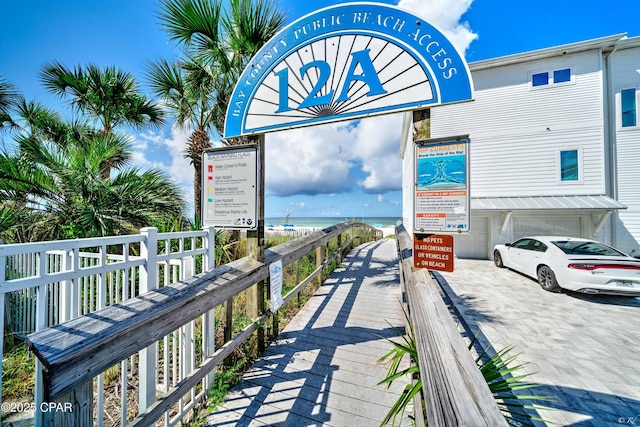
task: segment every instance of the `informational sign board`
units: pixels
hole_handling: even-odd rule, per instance
[[[454,235],[414,234],[414,249],[413,253],[414,265],[417,268],[425,268],[432,270],[450,272],[454,272]]]
[[[468,232],[470,223],[469,151],[469,138],[465,136],[415,142],[415,158],[414,231],[421,233],[453,233]]]
[[[281,259],[269,265],[270,275],[270,285],[271,295],[270,312],[275,313],[283,304],[284,306],[284,301],[282,297],[282,290],[283,276],[282,272],[283,268]]]
[[[258,148],[254,145],[244,145],[218,148],[207,150],[203,153],[202,166],[203,170],[202,193],[202,223],[206,226],[213,226],[217,228],[256,230],[258,223],[258,200],[257,195]]]

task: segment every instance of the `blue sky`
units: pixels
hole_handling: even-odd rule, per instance
[[[282,216],[291,211],[291,218],[309,216],[361,217],[401,215],[401,162],[399,158],[400,116],[385,116],[352,123],[334,124],[268,135],[266,145],[266,216]],[[172,58],[177,53],[163,31],[157,18],[158,2],[154,0],[59,0],[55,1],[29,0],[14,1],[2,0],[3,24],[0,28],[0,74],[15,85],[28,99],[36,99],[49,107],[64,111],[62,101],[46,92],[40,83],[38,75],[43,65],[51,61],[57,61],[69,67],[94,63],[102,67],[114,65],[137,76],[144,90],[143,72],[147,62],[159,58]],[[494,0],[399,0],[399,7],[409,10],[441,29],[464,54],[469,62],[626,32],[631,37],[640,35],[640,0],[624,0],[611,2],[563,0],[540,0],[533,2]],[[181,156],[188,136],[167,126],[164,130],[136,134],[135,163],[142,167],[157,167],[164,170],[185,188],[186,199],[190,200],[192,173],[189,165]],[[280,4],[291,21],[320,8],[341,3],[328,0],[281,0]],[[398,4],[398,1],[388,0],[386,4]]]

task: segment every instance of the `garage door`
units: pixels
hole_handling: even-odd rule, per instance
[[[523,236],[540,235],[556,235],[574,237],[581,237],[581,222],[580,217],[538,217],[533,216],[529,217],[513,217],[513,241]]]
[[[471,225],[469,233],[461,235],[455,235],[454,240],[454,247],[455,253],[458,258],[483,259],[488,259],[487,248],[487,217],[472,217],[471,221]]]

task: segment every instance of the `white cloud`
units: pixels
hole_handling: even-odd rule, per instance
[[[170,136],[166,137],[164,133],[152,131],[140,134],[137,140],[136,147],[144,147],[144,151],[140,150],[134,151],[135,162],[142,167],[152,167],[164,170],[169,175],[178,183],[188,185],[193,183],[193,168],[188,159],[184,158],[184,153],[189,135],[187,132],[174,127],[171,130]]]
[[[361,121],[357,129],[357,136],[353,146],[354,156],[361,161],[361,168],[367,175],[365,179],[358,182],[364,191],[372,193],[396,190],[401,190],[402,172],[402,164],[399,155],[402,121],[402,114],[395,114],[370,118]]]
[[[177,183],[182,190],[183,198],[188,204],[190,209],[192,209],[193,201],[193,167],[188,159],[184,158],[184,151],[187,145],[189,132],[173,127],[168,138],[164,132],[149,131],[138,135],[134,144],[133,161],[135,165],[143,169],[153,168],[158,169],[163,171]]]
[[[344,123],[340,123],[268,134],[266,137],[265,166],[266,195],[286,196],[297,194],[323,194],[347,191],[349,185],[348,180],[350,170],[354,164],[350,154],[349,145],[354,140],[353,127]]]
[[[474,0],[400,0],[397,6],[416,15],[423,17],[426,21],[440,29],[447,38],[451,41],[461,54],[465,52],[473,40],[479,37],[471,29],[467,22],[460,22],[461,18],[471,5]]]

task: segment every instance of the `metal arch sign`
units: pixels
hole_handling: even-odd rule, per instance
[[[290,24],[270,40],[252,59],[241,75],[230,100],[226,116],[224,137],[228,138],[330,122],[472,100],[473,86],[467,63],[443,34],[421,18],[396,7],[377,3],[358,2],[343,4],[318,10]]]

